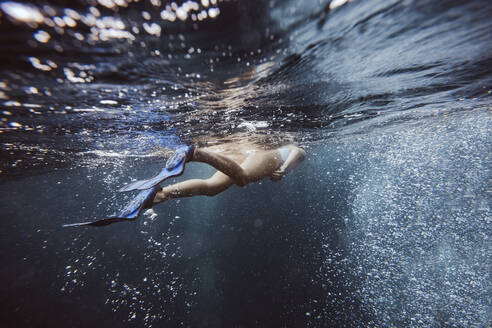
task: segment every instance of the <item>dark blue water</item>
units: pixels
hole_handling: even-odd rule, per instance
[[[490,172],[492,63],[492,6],[486,1],[260,1],[144,2],[79,0],[68,5],[63,1],[1,2],[0,9],[0,183],[2,218],[0,257],[2,283],[0,322],[7,327],[57,326],[250,327],[488,327],[492,320],[490,296],[491,176]],[[119,210],[131,196],[114,192],[128,181],[153,175],[164,162],[163,149],[189,142],[228,142],[242,140],[271,145],[294,141],[307,149],[307,160],[280,183],[265,181],[242,188],[234,187],[215,197],[201,197],[169,201],[146,212],[138,221],[96,229],[65,229],[62,224],[91,220]],[[208,177],[214,170],[193,162],[179,179]]]

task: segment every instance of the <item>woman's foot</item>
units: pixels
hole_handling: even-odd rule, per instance
[[[167,188],[162,189],[161,187],[161,190],[157,192],[153,199],[153,200],[150,204],[149,208],[156,204],[166,201],[169,199],[170,199],[170,193],[167,189],[166,191]]]

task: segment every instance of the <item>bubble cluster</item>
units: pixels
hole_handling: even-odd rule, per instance
[[[368,136],[357,139],[359,145],[347,145],[347,151],[355,152],[353,158],[358,169],[352,179],[353,193],[351,197],[352,215],[346,218],[347,237],[350,241],[350,262],[360,283],[356,293],[361,298],[364,311],[368,311],[375,326],[401,326],[424,327],[437,325],[452,326],[483,327],[487,321],[487,311],[488,259],[491,255],[487,245],[490,234],[491,211],[486,190],[489,183],[489,170],[484,159],[488,145],[486,135],[490,125],[487,112],[477,111],[469,114],[458,114],[421,122],[417,125],[409,124],[384,132],[373,132]],[[366,145],[366,150],[361,152],[360,145]]]

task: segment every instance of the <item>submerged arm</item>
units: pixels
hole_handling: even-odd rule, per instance
[[[306,156],[306,152],[301,148],[294,146],[288,146],[290,150],[289,155],[285,161],[277,170],[272,173],[271,178],[273,181],[277,181],[281,180],[284,175],[289,172],[293,170],[304,160]]]
[[[306,156],[306,152],[301,148],[293,146],[290,146],[291,150],[289,155],[285,162],[281,165],[280,169],[287,173],[293,170],[304,160]]]

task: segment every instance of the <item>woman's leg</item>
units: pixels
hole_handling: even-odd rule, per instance
[[[202,149],[196,149],[191,160],[206,163],[212,166],[231,178],[232,182],[239,186],[243,186],[249,183],[260,180],[271,175],[282,163],[282,159],[280,153],[276,150],[258,152],[248,156],[244,162],[241,165],[226,156]]]
[[[206,163],[220,170],[208,179],[190,179],[164,188],[156,194],[152,204],[156,204],[172,198],[178,198],[189,197],[199,195],[213,196],[225,190],[235,183],[242,186],[251,182],[257,181],[269,176],[283,163],[279,152],[275,150],[271,151],[261,152],[251,155],[240,165],[231,159],[225,156],[201,149],[196,149],[192,161],[197,161]]]
[[[196,161],[205,163],[210,165],[222,172],[226,175],[230,177],[234,183],[240,186],[245,186],[248,182],[247,175],[239,163],[238,163],[226,156],[219,154],[204,149],[196,148],[191,161]]]
[[[157,193],[153,201],[153,205],[173,198],[178,198],[189,197],[198,195],[213,196],[225,190],[231,186],[233,182],[228,176],[220,172],[218,172],[208,179],[191,179],[172,185],[166,187]]]

